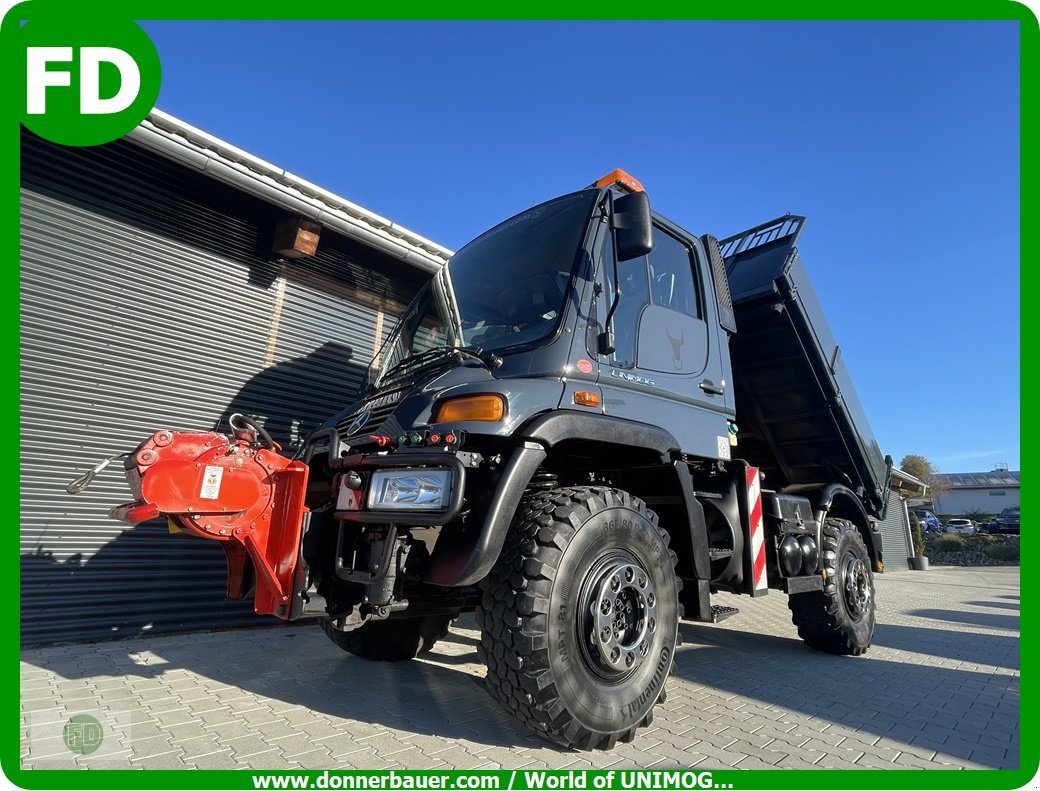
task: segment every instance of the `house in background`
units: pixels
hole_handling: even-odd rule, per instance
[[[1020,505],[1020,471],[996,469],[988,472],[936,474],[933,483],[933,495],[934,511],[939,514],[964,514],[976,512],[987,514],[999,514],[1003,509]]]

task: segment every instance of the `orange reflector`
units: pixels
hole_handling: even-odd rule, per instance
[[[879,572],[883,572],[884,568],[884,566],[883,562],[877,560],[876,565],[876,570]]]
[[[573,404],[591,407],[598,407],[600,403],[600,397],[598,393],[591,391],[576,391],[573,395]]]
[[[595,182],[594,186],[598,188],[606,187],[615,185],[632,192],[645,192],[643,185],[636,179],[622,169],[615,169]]]
[[[473,421],[495,422],[500,420],[504,417],[506,404],[503,396],[496,394],[483,394],[485,395],[464,396],[445,401],[438,407],[434,421],[435,423]]]

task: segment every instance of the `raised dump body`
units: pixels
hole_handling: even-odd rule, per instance
[[[841,482],[857,493],[870,515],[883,519],[892,460],[882,455],[833,336],[796,248],[806,218],[790,214],[719,242],[730,284],[738,330],[730,342],[740,443],[738,455],[764,471],[766,488],[777,490],[803,484]]]

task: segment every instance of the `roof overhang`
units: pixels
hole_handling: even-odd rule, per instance
[[[928,489],[928,484],[905,472],[897,468],[893,468],[890,485],[891,488],[897,490],[901,496],[908,497],[920,497],[925,495]]]
[[[143,122],[126,136],[131,142],[290,212],[304,217],[427,272],[437,272],[450,257],[451,251],[393,222],[227,143],[159,110],[153,110]]]

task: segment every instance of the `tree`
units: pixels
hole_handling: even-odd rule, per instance
[[[917,478],[923,482],[927,482],[928,478],[934,474],[935,470],[932,464],[926,457],[915,454],[909,454],[904,456],[899,465],[902,470]]]
[[[929,489],[928,493],[933,502],[948,491],[948,487],[939,476],[938,470],[926,457],[916,454],[907,454],[901,461],[899,466],[902,470],[928,485]]]

